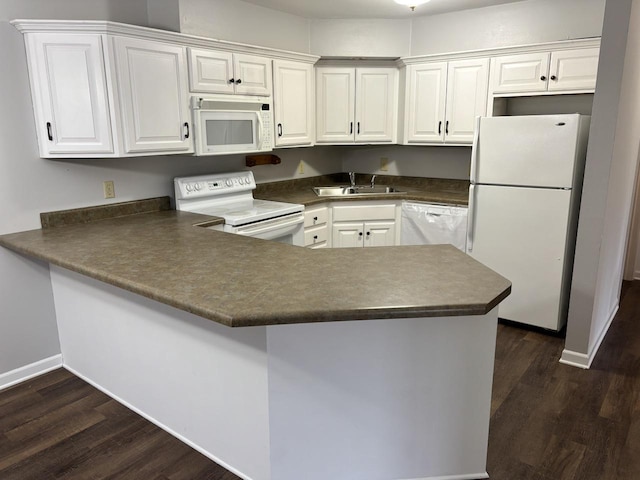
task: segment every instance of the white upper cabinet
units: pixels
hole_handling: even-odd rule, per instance
[[[124,143],[126,153],[149,152],[193,152],[187,84],[186,48],[176,45],[167,44],[150,40],[125,37],[114,37],[113,41],[116,64],[118,87],[124,131]]]
[[[97,34],[80,34],[36,33],[26,37],[30,71],[30,77],[40,155],[44,158],[83,154],[104,155],[112,155],[114,150],[104,62],[103,44],[105,36]]]
[[[397,68],[357,68],[356,72],[355,133],[355,141],[368,143],[383,142],[394,142],[397,113]]]
[[[551,52],[550,59],[550,72],[548,88],[549,91],[587,90],[591,91],[595,89],[599,56],[599,48],[591,48],[587,49],[580,49]]]
[[[590,92],[595,89],[599,54],[599,47],[592,48],[581,48],[494,57],[491,62],[490,92],[494,94],[585,91]]]
[[[314,122],[314,78],[313,65],[308,63],[273,60],[274,83],[275,146],[313,145],[315,131]]]
[[[547,87],[547,78],[549,67],[549,53],[540,53],[524,54],[496,57],[492,58],[491,65],[491,90],[493,93],[516,92],[526,91],[527,92],[533,92],[546,91]]]
[[[486,102],[488,91],[488,75],[489,63],[488,59],[478,59],[451,61],[448,66],[447,81],[447,95],[444,133],[446,142],[455,143],[473,143],[476,116],[484,116],[486,112]]]
[[[404,143],[410,144],[433,143],[450,143],[461,144],[472,143],[476,116],[485,115],[488,83],[488,59],[479,58],[466,60],[456,60],[448,62],[437,62],[422,64],[412,64],[407,67],[405,106]]]
[[[405,128],[405,143],[421,143],[440,142],[444,140],[443,126],[445,110],[446,94],[447,62],[437,62],[421,65],[410,65],[407,69],[407,92],[405,109],[406,113]]]
[[[317,128],[316,141],[330,143],[346,143],[354,141],[355,93],[355,68],[340,68],[318,67],[316,71],[316,102]]]
[[[265,57],[222,51],[196,48],[189,48],[189,67],[190,91],[198,93],[215,93],[272,96],[271,70],[271,60]]]
[[[316,109],[317,121],[316,142],[321,143],[395,143],[395,134],[397,119],[397,93],[398,73],[396,68],[369,68],[317,67],[316,72]]]

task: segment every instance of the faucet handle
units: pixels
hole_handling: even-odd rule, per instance
[[[376,176],[374,173],[371,178],[371,188],[374,188],[375,186],[375,182]]]

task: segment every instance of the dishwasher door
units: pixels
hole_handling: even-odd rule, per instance
[[[467,214],[468,209],[463,207],[440,205],[412,202],[403,202],[401,209],[401,245],[450,244],[464,252],[466,244]]]

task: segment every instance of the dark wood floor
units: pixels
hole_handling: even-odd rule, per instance
[[[564,344],[564,339],[499,324],[489,445],[488,470],[492,480],[640,480],[640,281],[625,285],[621,308],[590,370],[585,371],[557,363]],[[61,369],[0,392],[0,480],[98,479],[173,480],[239,480],[233,475],[66,371]]]

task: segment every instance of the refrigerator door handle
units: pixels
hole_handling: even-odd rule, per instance
[[[469,188],[468,212],[467,225],[467,234],[466,253],[471,253],[473,250],[474,235],[475,225],[475,185],[472,183]]]
[[[479,140],[479,136],[480,124],[481,116],[476,117],[476,118],[471,156],[470,175],[470,181],[474,184],[477,180],[477,171]]]

